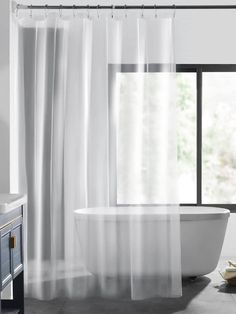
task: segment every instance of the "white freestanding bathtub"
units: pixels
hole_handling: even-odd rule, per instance
[[[182,277],[190,277],[201,276],[210,273],[216,268],[220,255],[224,239],[227,224],[230,213],[227,209],[212,207],[186,206],[180,206],[181,251],[182,271]],[[97,274],[97,268],[96,251],[99,245],[98,240],[101,230],[101,221],[106,240],[106,248],[109,253],[109,259],[106,270],[108,276],[113,273],[113,265],[116,265],[115,260],[118,256],[117,248],[112,241],[114,237],[114,230],[116,230],[119,241],[122,245],[122,254],[124,255],[123,264],[119,271],[121,276],[129,273],[129,263],[128,259],[129,245],[128,237],[129,237],[128,223],[130,207],[121,207],[114,210],[107,208],[95,208],[79,209],[75,211],[76,227],[78,233],[80,244],[88,271],[93,274]],[[143,214],[141,218],[143,230],[153,228],[152,232],[155,234],[156,228],[162,228],[163,223],[161,217],[158,213],[159,209],[154,214],[149,212],[147,215]],[[153,236],[153,245],[155,245],[156,238]],[[89,254],[90,258],[85,259]]]

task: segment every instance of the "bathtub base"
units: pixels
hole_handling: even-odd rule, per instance
[[[120,209],[116,206],[115,210],[111,208],[91,208],[75,211],[78,235],[87,270],[94,275],[101,273],[96,257],[99,256],[100,248],[104,246],[104,239],[106,239],[106,263],[104,263],[103,275],[119,277],[130,274],[130,248],[128,239],[130,234],[129,228],[130,224],[129,211],[134,210],[129,207]],[[191,278],[205,275],[211,273],[217,267],[224,239],[227,224],[230,213],[229,210],[215,207],[197,206],[180,206],[181,256],[181,269],[183,277]],[[161,231],[166,222],[163,223],[160,213],[161,207],[157,210],[150,214],[145,214],[142,211],[142,217],[137,220],[142,226],[142,232],[149,234],[150,243],[154,247],[157,245],[156,238]],[[158,275],[158,262],[153,260],[147,269],[143,269],[143,275]],[[114,246],[114,237],[119,246]],[[101,237],[101,227],[104,237]],[[122,257],[122,262],[120,263],[120,257]],[[165,254],[160,254],[160,256],[165,256]],[[143,254],[145,254],[145,245],[144,250]]]

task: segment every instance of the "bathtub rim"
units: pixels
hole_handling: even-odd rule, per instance
[[[129,214],[128,210],[135,207],[128,206],[116,207],[108,207],[111,209],[123,208],[123,213],[119,213],[117,216],[117,212],[109,212],[107,207],[93,207],[77,209],[73,212],[76,219],[81,220],[89,220],[122,221],[145,220],[151,221],[156,220],[160,221],[163,220],[167,220],[171,221],[180,219],[181,222],[184,221],[213,220],[228,219],[230,215],[230,211],[226,208],[206,206],[195,206],[183,205],[179,206],[180,211],[174,209],[170,214],[165,211],[161,213],[157,211],[160,211],[160,207],[157,209],[155,213],[151,212],[142,212],[138,214]],[[147,207],[146,208],[154,210],[155,207],[151,206]],[[96,212],[99,210],[103,210],[103,212],[98,213]],[[126,214],[124,211],[125,207],[127,210]],[[104,212],[104,208],[106,211],[108,212]]]

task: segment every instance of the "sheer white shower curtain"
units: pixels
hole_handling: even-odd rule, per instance
[[[119,296],[128,293],[132,299],[141,299],[149,297],[175,297],[181,295],[181,275],[179,218],[176,179],[176,129],[175,112],[173,36],[173,18],[150,17],[141,16],[139,12],[131,13],[126,17],[117,14],[112,18],[110,13],[73,13],[64,12],[62,16],[54,11],[45,16],[43,12],[36,12],[31,18],[28,12],[21,11],[13,19],[13,73],[12,86],[14,107],[16,111],[19,142],[17,178],[20,192],[28,192],[28,208],[26,216],[26,291],[28,295],[43,299],[61,296],[77,297],[94,295],[107,296]],[[127,225],[129,237],[122,240],[130,242],[129,260],[130,268],[128,276],[122,276],[119,270],[126,257],[122,253],[124,243],[120,242],[119,218],[111,232],[107,234],[105,216],[100,217],[97,234],[98,238],[96,251],[90,257],[97,261],[99,273],[94,275],[88,268],[80,247],[81,241],[89,240],[89,226],[82,235],[76,232],[74,210],[80,208],[91,208],[95,211],[106,207],[106,214],[115,209],[118,217],[121,211],[127,211]],[[111,242],[117,253],[116,266],[111,278],[105,274],[109,259],[107,240]],[[146,232],[143,222],[146,214],[150,210],[158,217],[155,232]]]

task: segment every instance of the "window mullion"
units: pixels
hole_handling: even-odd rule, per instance
[[[197,151],[196,149],[197,155],[197,170],[196,168],[197,174],[197,205],[201,205],[202,203],[202,71],[201,67],[198,67],[196,72],[197,78],[197,129]]]

